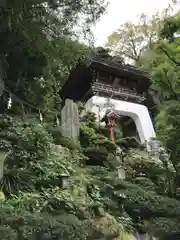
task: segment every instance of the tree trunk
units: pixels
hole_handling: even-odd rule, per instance
[[[3,94],[4,90],[4,58],[1,54],[0,56],[0,96]]]

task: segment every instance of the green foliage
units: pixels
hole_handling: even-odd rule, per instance
[[[32,155],[33,153],[33,157],[39,160],[44,159],[45,159],[48,157],[48,153],[50,150],[50,145],[52,141],[52,139],[51,137],[40,123],[37,122],[37,120],[32,120],[29,122],[24,126],[23,127],[23,123],[20,124],[15,127],[15,133],[17,136],[21,148],[25,150]],[[36,145],[36,150],[35,148]]]
[[[25,212],[18,212],[15,208],[5,207],[6,206],[0,208],[1,216],[1,226],[0,230],[2,234],[1,237],[3,240],[8,239],[23,239],[21,240],[30,239],[38,240],[41,239],[58,239],[56,240],[65,239],[75,239],[82,240],[89,239],[93,237],[98,236],[98,232],[93,231],[93,227],[91,223],[87,221],[79,221],[74,215],[70,215],[64,214],[54,217],[48,214],[33,213]]]
[[[52,128],[48,129],[48,130],[51,134],[53,136],[53,140],[54,144],[59,145],[63,145],[61,146],[66,147],[70,149],[70,150],[74,150],[80,148],[79,142],[75,142],[68,138],[63,137],[61,133],[61,128],[59,127],[56,127]]]
[[[129,239],[129,232],[144,230],[159,235],[179,230],[179,216],[180,212],[179,195],[179,108],[178,101],[179,77],[179,14],[169,18],[169,10],[165,15],[165,21],[157,14],[153,16],[152,21],[147,21],[146,15],[142,15],[138,24],[127,23],[114,33],[109,40],[110,48],[116,46],[120,56],[112,57],[106,49],[101,48],[94,50],[78,41],[73,31],[82,16],[83,26],[87,30],[94,19],[97,19],[104,10],[104,0],[88,1],[80,0],[72,3],[68,1],[61,1],[62,7],[58,7],[59,14],[42,4],[31,4],[20,1],[13,2],[8,0],[1,3],[0,16],[0,50],[2,66],[4,71],[3,77],[6,85],[0,104],[0,111],[18,115],[11,117],[3,115],[0,119],[0,149],[10,152],[5,161],[4,176],[1,182],[0,229],[1,239],[40,239],[75,239],[79,240],[92,239]],[[155,156],[146,152],[136,139],[124,138],[116,133],[116,146],[111,143],[106,129],[96,124],[95,114],[89,113],[83,117],[80,132],[80,143],[75,143],[61,136],[59,127],[52,128],[56,119],[60,117],[61,103],[60,88],[67,78],[70,72],[78,63],[86,61],[94,54],[121,63],[127,59],[135,60],[137,65],[148,71],[152,79],[152,90],[159,93],[156,97],[156,102],[163,104],[157,109],[158,114],[155,120],[159,139],[172,151],[170,162],[165,165]],[[117,170],[121,165],[126,171],[126,181],[119,180]],[[64,174],[69,175],[67,188],[62,189],[62,179]],[[6,110],[9,95],[12,99],[12,110]],[[44,124],[37,120],[41,111],[43,116]],[[117,152],[118,146],[122,148],[123,152]],[[33,118],[31,112],[35,113]]]
[[[4,128],[3,121],[1,123],[1,127],[2,135],[6,135],[9,140],[9,144],[12,150],[5,162],[4,178],[1,181],[1,186],[4,192],[7,194],[11,193],[20,189],[31,189],[35,187],[35,179],[38,173],[42,172],[41,168],[45,163],[48,158],[51,151],[51,146],[52,138],[46,131],[42,125],[35,120],[24,122],[22,120],[18,119],[12,122],[4,118],[6,128]],[[9,125],[7,126],[7,121]]]
[[[143,147],[134,139],[120,139],[116,143],[124,149],[125,153],[122,161],[118,162],[116,153],[114,156],[115,161],[113,164],[113,159],[109,158],[109,150],[105,143],[98,145],[102,140],[97,139],[100,137],[94,128],[88,124],[84,124],[81,128],[81,141],[85,148],[85,155],[89,157],[90,165],[97,165],[92,168],[94,175],[98,176],[94,183],[90,188],[90,197],[99,202],[97,206],[96,204],[93,208],[96,214],[104,214],[101,209],[107,209],[114,216],[122,221],[124,226],[128,225],[128,218],[131,219],[129,225],[132,226],[132,221],[135,229],[139,231],[150,231],[156,235],[160,235],[166,233],[166,228],[176,231],[176,226],[174,225],[177,221],[178,217],[180,204],[178,200],[168,197],[171,192],[169,188],[169,181],[168,174],[170,174],[172,183],[173,183],[176,175],[174,168],[169,164],[169,166],[165,166],[158,158],[158,156],[145,152]],[[121,182],[117,177],[117,171],[115,174],[115,166],[119,166],[122,163],[126,173],[126,178],[128,182]],[[123,216],[123,205],[126,212],[126,216],[124,220],[122,220]],[[158,218],[160,222],[156,222],[156,226],[151,228],[152,224]],[[164,224],[168,224],[168,218],[169,220],[169,228]],[[173,117],[172,113],[168,116]],[[98,182],[99,188],[96,186]],[[125,198],[121,196],[125,195]],[[101,183],[102,180],[104,184]]]
[[[80,131],[80,139],[82,146],[86,147],[90,145],[92,142],[92,138],[96,137],[96,133],[94,129],[93,128],[88,126],[88,125],[85,124],[81,126]]]
[[[175,40],[175,35],[173,34],[177,33],[177,35],[180,31],[180,18],[178,14],[176,15],[171,17],[167,19],[165,19],[164,25],[161,31],[161,37],[164,38],[165,38],[172,42],[173,41]]]
[[[137,205],[138,205],[139,212],[138,215],[144,217],[148,217],[152,215],[150,214],[163,217],[168,217],[166,216],[172,217],[176,217],[179,215],[180,207],[179,201],[178,201],[174,199],[158,195],[154,192],[152,191],[148,192],[143,190],[144,189],[140,187],[135,184],[124,183],[121,185],[127,189],[121,191],[126,195],[125,206],[131,211],[135,210]],[[117,195],[118,197],[118,193],[117,191]]]
[[[87,112],[82,118],[82,122],[84,122],[90,126],[92,127],[95,123],[96,119],[96,118],[95,114],[91,112]]]
[[[179,102],[177,101],[171,101],[162,107],[160,112],[157,116],[156,121],[157,122],[156,125],[159,135],[160,140],[165,144],[166,144],[166,147],[171,149],[177,145],[178,145],[178,133],[180,120],[179,117]],[[165,128],[166,132],[164,130]]]
[[[19,218],[22,213],[27,213],[24,218],[31,232],[37,227],[41,218],[46,219],[45,214],[51,222],[51,233],[58,238],[73,239],[71,238],[84,239],[88,239],[97,236],[116,237],[121,236],[124,231],[132,231],[134,225],[135,229],[144,228],[150,229],[151,223],[148,216],[153,216],[153,219],[160,218],[168,218],[172,217],[176,220],[179,213],[179,202],[172,198],[165,197],[159,194],[166,194],[163,190],[167,189],[166,178],[166,173],[162,163],[158,162],[156,157],[149,155],[142,150],[128,146],[124,160],[124,165],[128,182],[122,183],[118,178],[116,167],[123,163],[117,159],[116,151],[116,147],[104,136],[100,134],[88,124],[83,124],[81,128],[81,134],[82,149],[76,146],[72,147],[70,140],[59,137],[59,145],[52,145],[53,139],[45,129],[45,127],[34,120],[29,120],[25,122],[19,119],[7,122],[4,118],[5,126],[1,125],[2,133],[5,131],[13,132],[14,136],[12,139],[12,153],[7,162],[2,188],[6,196],[7,200],[3,202],[3,208],[8,206],[12,209],[16,209],[15,216],[8,215],[7,219],[14,217]],[[62,174],[69,174],[69,185],[66,190],[61,188],[61,178]],[[64,214],[72,214],[73,223],[69,220],[63,223],[58,219],[64,218]],[[28,222],[30,212],[32,217],[38,218],[32,224]],[[44,223],[41,222],[42,232],[47,233]],[[82,233],[78,228],[83,226],[87,233]],[[8,228],[10,237],[12,225],[9,222]],[[7,234],[2,223],[2,234]],[[160,180],[163,175],[165,181],[161,184]],[[28,228],[23,223],[22,231]],[[9,170],[10,180],[6,180]],[[158,229],[154,229],[155,234],[159,234]],[[125,199],[121,198],[122,193],[126,195]],[[28,235],[36,237],[36,233]],[[13,170],[16,177],[12,176]],[[13,228],[16,235],[17,229]],[[12,166],[12,161],[16,164]],[[141,220],[136,219],[141,216]],[[7,186],[11,186],[10,190]],[[23,234],[27,235],[27,231]]]
[[[109,151],[114,151],[116,148],[110,140],[106,137],[101,134],[98,133],[95,128],[90,125],[87,123],[88,124],[83,124],[81,127],[81,140],[82,146],[84,143],[84,146],[93,146],[98,148],[99,147],[104,147]]]
[[[172,232],[178,230],[176,225],[179,214],[180,206],[178,201],[174,199],[162,196],[163,195],[157,195],[155,191],[144,189],[144,185],[140,186],[126,182],[122,183],[115,184],[115,195],[119,202],[123,202],[124,207],[130,216],[133,220],[136,228],[142,231],[148,231],[152,234],[158,235],[167,233],[167,229]],[[122,200],[122,195],[125,196]],[[151,227],[154,221],[153,227]],[[157,222],[159,218],[159,223]],[[169,223],[167,222],[169,218]],[[171,225],[171,230],[169,229]],[[164,225],[163,223],[164,220]]]
[[[104,136],[98,133],[97,132],[94,128],[90,127],[89,124],[83,124],[81,127],[81,132],[80,141],[82,145],[84,148],[84,153],[88,158],[89,159],[87,163],[87,164],[92,165],[109,166],[113,167],[113,158],[115,163],[116,162],[115,157],[116,146],[108,139]]]
[[[124,149],[133,148],[140,148],[141,146],[140,142],[134,137],[124,137],[126,138],[121,138],[117,140],[116,141],[116,145],[117,145]]]
[[[168,234],[172,232],[174,233],[179,232],[179,220],[178,220],[175,218],[166,218],[160,217],[158,218],[152,218],[150,221],[146,222],[145,223],[146,227],[151,231],[151,230],[157,234],[157,235],[162,236],[166,236],[166,234]],[[173,228],[173,232],[172,230]]]
[[[51,9],[45,4],[40,4],[46,0],[22,3],[22,1],[14,2],[9,0],[1,2],[0,17],[1,22],[0,27],[0,57],[2,78],[6,84],[6,90],[3,95],[0,105],[0,111],[3,112],[7,109],[7,102],[10,94],[13,102],[11,112],[18,114],[24,114],[34,112],[38,113],[38,107],[44,112],[46,120],[53,122],[55,117],[59,112],[61,104],[61,98],[58,90],[67,78],[70,71],[79,61],[83,61],[91,56],[93,51],[90,47],[78,42],[78,36],[74,32],[75,27],[81,22],[83,31],[88,35],[90,26],[92,22],[96,21],[105,10],[106,4],[103,0],[99,0],[91,2],[80,0],[72,4],[65,0],[61,4],[57,9],[59,14]]]
[[[165,164],[161,163],[155,156],[146,154],[142,151],[131,149],[127,151],[123,162],[127,175],[127,180],[135,185],[127,185],[125,191],[127,195],[125,202],[127,203],[127,209],[131,212],[130,216],[138,223],[137,215],[146,221],[139,224],[145,227],[146,231],[155,232],[155,234],[161,234],[178,230],[179,195],[178,191],[179,187],[179,125],[179,96],[180,86],[179,81],[180,77],[179,72],[180,61],[179,48],[180,44],[179,31],[179,10],[175,11],[169,6],[163,13],[152,16],[152,20],[148,21],[146,16],[142,15],[138,24],[128,23],[122,26],[114,33],[109,37],[109,46],[112,47],[116,46],[119,54],[127,59],[133,60],[135,64],[148,72],[152,80],[150,92],[156,105],[154,108],[155,122],[158,138],[170,152],[170,160]],[[122,147],[128,148],[127,142],[121,138],[118,144]],[[167,198],[167,196],[174,197],[176,198]]]

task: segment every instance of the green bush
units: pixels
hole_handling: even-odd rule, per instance
[[[101,232],[103,231],[105,240],[110,232],[107,227],[114,229],[121,227],[127,230],[132,230],[132,221],[136,230],[150,229],[155,220],[173,219],[172,224],[169,222],[169,226],[176,222],[180,213],[180,206],[177,200],[157,194],[158,187],[164,188],[164,193],[167,189],[163,182],[166,178],[166,173],[162,164],[158,162],[156,157],[149,154],[139,149],[137,143],[129,139],[121,139],[121,145],[126,151],[123,162],[128,182],[122,181],[118,178],[116,167],[122,164],[121,158],[117,158],[117,145],[113,145],[111,141],[106,137],[98,132],[93,126],[92,122],[81,125],[81,134],[80,139],[81,145],[61,136],[59,129],[48,130],[36,120],[25,121],[19,120],[13,121],[5,122],[5,126],[0,122],[1,131],[0,138],[5,147],[7,141],[12,150],[11,154],[5,163],[5,168],[4,177],[1,182],[1,188],[5,196],[1,198],[0,219],[0,233],[3,239],[20,239],[24,240],[37,239],[75,239],[80,240],[102,238]],[[69,174],[69,186],[65,189],[61,189],[61,174]],[[93,222],[100,227],[100,232],[91,224]],[[157,220],[156,224],[159,229],[163,228]]]
[[[138,148],[142,147],[140,142],[134,137],[124,137],[126,138],[121,138],[117,140],[116,141],[116,145],[120,146],[122,148],[128,150],[126,149],[133,148]]]
[[[79,142],[75,142],[73,141],[69,138],[63,137],[61,133],[61,129],[60,127],[56,127],[54,128],[49,128],[48,130],[51,134],[53,136],[53,140],[54,144],[63,146],[64,147],[71,149],[69,150],[74,150],[79,148],[80,146],[79,147]]]
[[[24,156],[26,161],[28,157],[30,154],[30,160],[37,159],[35,160],[47,159],[48,156],[51,148],[52,138],[51,136],[40,123],[35,120],[30,120],[32,121],[27,122],[25,127],[23,123],[16,124],[18,125],[14,127],[14,130],[18,139],[18,146],[16,146],[25,152],[27,152],[27,156]]]
[[[47,127],[47,131],[52,135],[54,143],[57,144],[59,144],[60,139],[62,138],[61,129],[60,127]]]
[[[43,171],[42,167],[46,168],[46,163],[51,153],[51,148],[52,138],[42,125],[38,121],[34,120],[26,121],[26,122],[14,119],[14,121],[10,122],[8,128],[4,132],[5,134],[8,130],[14,136],[13,140],[10,145],[12,150],[10,155],[7,159],[5,163],[4,176],[1,182],[1,187],[5,194],[8,195],[17,191],[20,189],[29,190],[34,188],[39,175],[43,175]]]
[[[82,121],[87,124],[91,127],[93,127],[94,124],[96,120],[96,118],[95,114],[91,112],[88,112],[83,116]]]
[[[88,147],[92,142],[92,138],[95,137],[96,137],[96,133],[94,129],[85,124],[83,124],[80,128],[80,142],[83,147]]]
[[[131,211],[133,212],[138,209],[137,215],[138,215],[145,219],[151,216],[162,217],[178,217],[180,214],[180,202],[175,199],[163,196],[156,194],[156,192],[152,191],[148,191],[140,186],[126,182],[119,184],[118,189],[116,193],[117,197],[121,194],[123,193],[126,197],[124,204],[131,213]]]
[[[42,214],[43,213],[33,213],[22,211],[18,212],[15,208],[9,207],[1,206],[0,211],[0,232],[2,240],[8,240],[6,239],[13,240],[35,240],[54,239],[59,240],[63,239],[70,240],[83,240],[92,239],[95,237],[100,236],[100,233],[97,232],[91,223],[87,220],[85,221],[81,221],[76,217],[74,215],[64,214],[56,216],[52,216],[46,213]]]
[[[180,223],[178,219],[176,218],[157,217],[156,217],[154,217],[147,221],[145,223],[146,228],[148,228],[150,232],[154,234],[156,236],[163,236],[169,233],[173,233],[174,233],[179,232],[180,227]],[[172,235],[172,237],[167,239],[175,239],[177,238],[173,238],[173,234]],[[167,238],[163,238],[164,240]],[[179,239],[178,237],[177,239]]]
[[[60,145],[67,148],[71,150],[78,150],[80,147],[80,145],[78,141],[76,142],[73,141],[69,138],[63,137],[62,136],[60,140],[59,138],[59,145]]]

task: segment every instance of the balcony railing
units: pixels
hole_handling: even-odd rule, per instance
[[[133,99],[138,102],[143,102],[145,99],[145,97],[139,94],[135,91],[129,90],[130,89],[120,88],[114,88],[106,84],[103,84],[95,82],[92,85],[92,90],[95,92],[99,92],[108,94],[113,97],[114,96],[118,97],[116,96],[122,97],[126,100],[131,99]]]

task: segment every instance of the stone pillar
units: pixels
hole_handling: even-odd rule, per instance
[[[77,142],[79,135],[79,113],[77,105],[72,101],[74,100],[66,99],[65,104],[61,112],[61,132],[62,136],[72,139],[75,142]]]
[[[0,97],[3,93],[4,89],[4,86],[3,73],[4,75],[3,70],[3,59],[2,61],[3,58],[0,54]]]
[[[0,180],[3,178],[4,174],[4,162],[9,154],[10,154],[10,152],[2,149],[0,149]]]

